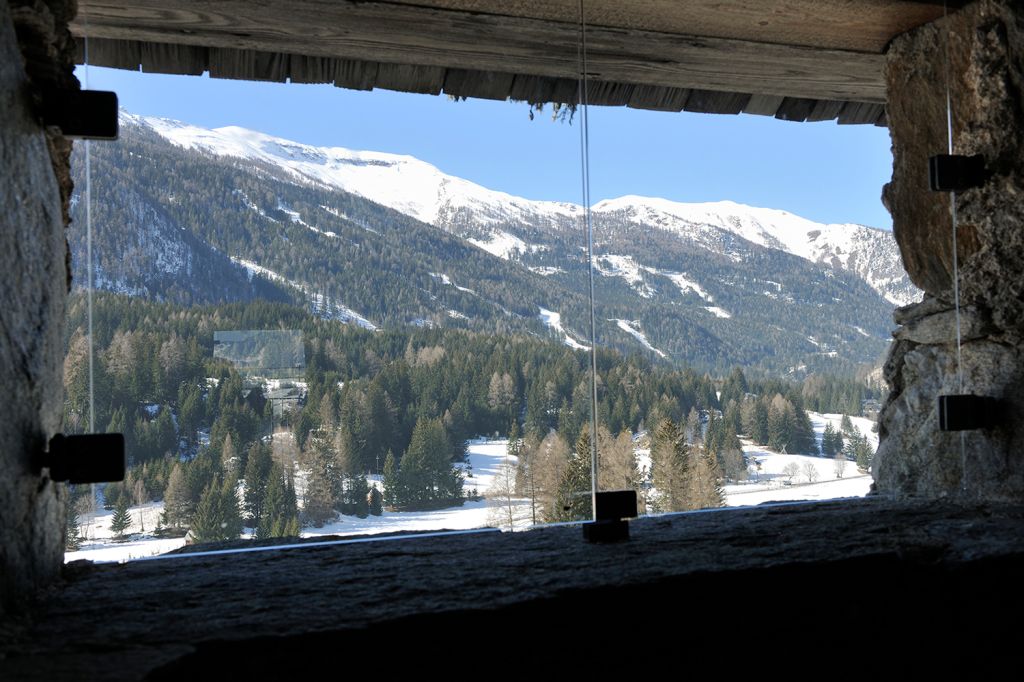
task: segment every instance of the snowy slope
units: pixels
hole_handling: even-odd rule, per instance
[[[575,229],[582,210],[577,204],[531,200],[486,188],[443,171],[411,156],[306,145],[238,127],[226,127],[210,130],[172,120],[137,116],[122,112],[123,121],[148,127],[175,145],[269,165],[300,181],[316,183],[356,194],[435,226],[455,231],[469,225],[480,234],[463,235],[468,241],[503,259],[542,247],[498,227],[498,223],[547,232],[558,229]],[[596,215],[622,219],[646,227],[668,231],[706,247],[720,249],[722,234],[734,235],[760,246],[784,251],[801,258],[855,274],[892,303],[901,305],[917,300],[920,294],[904,273],[896,244],[890,232],[853,224],[820,224],[782,210],[752,207],[729,201],[705,203],[681,203],[659,198],[630,195],[598,202],[591,208]],[[639,269],[652,271],[626,255],[604,255],[596,261],[603,275],[621,277],[636,285],[642,296],[652,295],[639,280]]]
[[[752,207],[729,201],[705,203],[681,203],[653,197],[626,196],[599,202],[591,209],[597,214],[618,214],[637,224],[673,232],[704,245],[712,246],[723,232],[730,233],[755,244],[787,252],[815,263],[821,263],[856,274],[891,302],[900,306],[919,299],[920,294],[908,281],[902,267],[897,247],[890,233],[873,228],[852,224],[820,224],[782,210]]]

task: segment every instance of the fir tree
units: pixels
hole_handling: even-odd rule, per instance
[[[261,539],[265,538],[298,535],[299,531],[297,506],[290,474],[286,473],[276,462],[272,465],[268,478],[266,495],[264,503],[263,513],[256,529],[256,537]]]
[[[564,471],[558,490],[557,503],[559,521],[588,520],[592,519],[591,452],[591,441],[589,428],[584,425],[578,438],[574,450]]]
[[[268,479],[272,465],[272,459],[270,449],[261,443],[257,443],[250,448],[245,471],[245,499],[244,508],[247,520],[255,527],[263,515],[263,508],[266,494]]]
[[[82,539],[80,531],[80,523],[78,511],[73,503],[69,505],[65,529],[65,551],[76,551],[80,548]]]
[[[365,518],[368,514],[368,501],[367,495],[369,490],[364,473],[361,467],[362,463],[355,446],[353,437],[347,427],[343,425],[337,429],[335,436],[335,447],[337,464],[341,477],[340,504],[343,513]]]
[[[226,478],[233,478],[238,476],[238,458],[231,434],[227,433],[221,448],[221,468]]]
[[[375,486],[371,486],[367,494],[367,499],[368,515],[381,516],[383,513],[383,498],[379,489]]]
[[[795,404],[789,414],[791,419],[789,452],[807,454],[816,456],[820,454],[814,433],[812,424],[807,414],[800,404]]]
[[[225,523],[223,516],[220,480],[215,478],[204,490],[202,495],[189,524],[192,535],[196,542],[213,542],[223,540]]]
[[[689,503],[693,509],[711,508],[724,506],[725,500],[724,490],[721,484],[721,473],[716,458],[705,450],[694,454],[691,461],[690,490],[690,498]]]
[[[340,504],[339,494],[342,478],[337,466],[335,454],[322,437],[311,435],[307,443],[308,447],[307,456],[309,472],[304,499],[303,513],[307,523],[316,527],[320,527],[331,520],[336,516],[335,509]]]
[[[750,424],[746,428],[750,437],[759,445],[768,445],[770,433],[769,426],[769,412],[766,400],[762,399],[756,399],[752,401],[753,406]]]
[[[236,539],[241,535],[242,523],[236,489],[236,481],[230,478],[222,481],[216,476],[205,489],[190,524],[192,534],[197,542],[212,542]]]
[[[401,488],[398,466],[393,453],[389,450],[386,455],[382,474],[383,494],[383,504],[389,508],[394,508],[404,502],[404,493]]]
[[[239,539],[244,525],[238,495],[238,483],[236,478],[226,478],[221,488],[221,494],[220,498],[221,504],[222,526],[224,539]]]
[[[124,532],[131,526],[131,518],[129,512],[129,502],[125,496],[121,496],[118,502],[111,521],[110,529],[114,534],[118,542],[124,538]]]
[[[659,511],[680,511],[690,508],[689,497],[689,468],[688,449],[684,439],[674,421],[665,417],[658,426],[651,443],[651,466],[652,484],[659,494],[654,507]]]
[[[828,457],[833,457],[842,450],[842,438],[833,426],[831,422],[827,422],[825,427],[822,439],[822,453]]]
[[[190,520],[193,510],[190,492],[181,463],[175,463],[170,475],[167,486],[164,492],[164,523],[171,526],[178,527]]]

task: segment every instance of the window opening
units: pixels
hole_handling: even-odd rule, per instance
[[[204,514],[233,496],[241,510],[255,520],[258,512],[246,511],[248,484],[244,471],[250,462],[266,453],[252,451],[249,440],[229,447],[224,445],[239,429],[264,430],[265,424],[287,419],[290,431],[302,434],[295,458],[314,457],[316,449],[339,450],[335,434],[328,435],[320,426],[343,417],[346,388],[359,387],[358,409],[386,413],[397,408],[392,399],[401,391],[418,393],[411,419],[401,427],[413,433],[419,416],[439,414],[420,400],[437,380],[436,391],[446,391],[450,377],[425,378],[409,368],[442,367],[452,374],[468,363],[469,353],[453,364],[450,357],[471,342],[429,324],[432,313],[435,320],[464,324],[470,333],[464,338],[495,332],[472,327],[483,287],[488,285],[483,273],[471,269],[460,274],[474,277],[472,286],[443,264],[450,253],[470,247],[479,251],[466,267],[478,268],[483,257],[494,271],[495,281],[504,278],[518,288],[515,295],[496,299],[514,313],[504,317],[523,326],[504,341],[496,341],[508,358],[532,353],[545,360],[502,367],[496,352],[494,364],[479,367],[478,377],[455,375],[454,380],[480,387],[479,404],[492,416],[478,421],[498,429],[500,438],[494,432],[459,432],[469,440],[470,459],[459,466],[465,493],[484,477],[507,490],[497,498],[498,520],[492,524],[522,527],[559,518],[557,484],[539,481],[542,472],[524,463],[537,463],[542,457],[561,457],[563,475],[578,440],[559,435],[589,431],[590,496],[610,478],[617,451],[626,451],[636,470],[615,473],[636,484],[646,513],[674,511],[674,507],[654,495],[660,484],[666,491],[679,482],[651,471],[691,452],[714,453],[695,465],[721,468],[723,473],[710,476],[707,496],[724,495],[755,503],[780,497],[803,484],[812,486],[830,474],[803,468],[789,474],[765,460],[795,459],[780,441],[770,448],[734,442],[720,424],[739,421],[743,430],[743,404],[756,389],[758,406],[749,407],[756,423],[762,406],[766,423],[770,414],[798,414],[794,401],[787,397],[793,387],[767,370],[730,373],[728,365],[706,363],[701,371],[692,371],[682,349],[697,347],[689,337],[670,345],[675,329],[696,329],[696,325],[654,329],[656,315],[643,316],[628,308],[649,300],[645,294],[664,294],[681,314],[703,315],[705,322],[724,326],[730,318],[758,318],[757,310],[713,281],[714,274],[728,271],[725,265],[696,275],[690,268],[657,261],[657,240],[667,239],[673,228],[664,221],[702,225],[764,266],[797,263],[799,273],[773,278],[767,269],[749,274],[766,290],[756,295],[780,312],[800,301],[782,300],[797,293],[801,278],[826,286],[830,277],[850,284],[852,275],[838,268],[832,274],[812,273],[810,261],[776,248],[780,254],[769,254],[769,237],[729,223],[760,216],[766,222],[777,211],[747,212],[734,207],[723,218],[678,218],[660,202],[630,195],[619,200],[604,190],[602,201],[592,202],[583,20],[581,21],[579,98],[574,131],[569,124],[559,128],[561,136],[578,135],[584,210],[566,205],[547,207],[552,225],[573,225],[575,249],[580,249],[578,225],[583,222],[587,235],[585,262],[578,253],[553,255],[556,245],[534,228],[534,243],[522,238],[526,233],[506,228],[507,214],[491,216],[477,225],[471,217],[460,217],[458,205],[445,233],[428,231],[426,222],[401,211],[401,200],[388,195],[380,181],[359,187],[368,196],[320,200],[330,189],[313,182],[298,189],[267,188],[281,181],[281,166],[295,173],[308,168],[316,148],[237,129],[231,132],[236,143],[257,138],[272,147],[276,156],[249,156],[252,177],[240,184],[223,181],[217,174],[229,174],[237,157],[223,151],[210,160],[194,144],[225,145],[228,137],[182,123],[125,114],[126,138],[117,154],[96,156],[104,169],[96,179],[97,233],[109,239],[118,221],[134,219],[131,230],[142,229],[148,244],[165,245],[152,262],[157,270],[192,257],[190,278],[209,287],[248,287],[254,292],[248,302],[207,303],[204,313],[180,303],[193,294],[166,285],[158,296],[110,276],[117,262],[132,262],[135,246],[122,234],[119,249],[97,254],[97,331],[100,384],[124,392],[120,407],[100,421],[133,432],[137,470],[149,468],[149,481],[137,471],[130,486],[103,490],[100,499],[128,498],[128,514],[138,517],[141,508],[163,512],[143,519],[137,532],[147,542],[153,537],[155,524],[189,526],[191,522],[166,516],[168,490],[177,495],[192,484],[185,480],[192,464],[216,447],[208,465],[219,472],[219,487],[209,481],[185,505],[190,520],[206,497]],[[345,242],[356,260],[379,257],[370,253],[382,227],[358,211],[376,200],[376,219],[401,228],[406,237],[423,246],[420,254],[430,264],[428,273],[406,272],[404,286],[379,293],[383,297],[417,297],[423,290],[422,310],[433,295],[442,307],[413,319],[401,318],[383,303],[375,312],[347,307],[346,297],[360,282],[344,280],[344,286],[331,284],[330,270],[316,264],[316,258],[331,258],[330,245]],[[852,424],[847,427],[841,417],[816,417],[808,437],[819,447],[827,434],[831,446],[840,449],[870,438],[868,420],[858,421],[864,395],[878,397],[867,389],[856,389],[856,382],[821,379],[804,399],[803,412],[809,404],[837,406],[842,402]],[[297,526],[309,522],[310,460],[303,459],[289,483],[286,473],[275,495],[285,499],[295,512],[276,521],[275,533],[320,534],[314,526]],[[535,309],[516,313],[514,298],[531,295],[526,287],[564,278],[583,292],[587,288],[593,298],[566,295],[558,306],[541,297],[529,301]],[[195,413],[220,400],[215,397],[232,390],[232,399],[253,425],[215,425],[209,415],[196,419]],[[368,483],[382,494],[386,476],[394,476],[399,457],[394,457],[390,474],[384,450],[363,463],[371,472]],[[180,396],[177,391],[153,388],[180,370],[181,362],[204,371]],[[189,206],[211,187],[223,185],[222,204],[195,220],[199,207]],[[164,241],[178,235],[193,247],[201,236],[212,247],[203,259],[177,251]],[[306,248],[302,262],[292,266],[273,252],[306,239],[321,245]],[[642,260],[628,257],[619,251],[629,239],[654,241]],[[353,167],[366,171],[385,167],[382,155],[359,153],[353,157]],[[741,485],[740,474],[748,473],[758,484],[768,478],[772,486],[746,494]],[[361,527],[340,509],[329,506],[323,512],[342,521],[335,530],[345,532],[345,525]],[[712,450],[710,438],[728,438],[739,461],[724,461],[721,442]],[[125,180],[147,178],[147,194],[127,192]],[[118,326],[121,320],[136,320],[147,333],[137,336]],[[139,505],[130,501],[140,480],[143,495],[164,498]],[[838,355],[825,338],[800,343],[819,344],[820,361],[828,354]],[[390,381],[385,392],[373,396],[368,376]],[[594,167],[610,169],[617,161],[595,148],[595,157],[603,160]],[[320,392],[317,410],[308,410],[311,384]],[[224,471],[233,470],[239,481],[234,490],[224,484]],[[118,507],[99,512],[105,527],[112,523]],[[672,415],[671,425],[650,423],[651,415]],[[263,311],[276,306],[282,313],[269,325]],[[546,373],[552,386],[533,381],[528,372]],[[440,511],[425,509],[424,516],[436,513],[437,524],[451,523]],[[437,435],[424,426],[419,437],[428,444]],[[117,548],[106,528],[103,541],[89,543]],[[143,155],[161,159],[158,166],[145,169]],[[473,471],[472,461],[487,461],[488,471]],[[196,331],[184,332],[184,320],[198,320]],[[148,547],[122,552],[119,556],[148,554]],[[232,239],[228,231],[232,221],[243,226]],[[868,296],[861,282],[858,305],[865,305]],[[774,338],[787,338],[782,326],[769,332]],[[128,178],[118,164],[129,165],[137,177]],[[235,535],[249,537],[258,530],[249,526]],[[231,242],[245,246],[244,252],[230,253]],[[211,263],[230,263],[234,270],[212,268]],[[404,365],[403,371],[387,368],[391,360]],[[571,498],[580,489],[571,485],[563,491]],[[711,211],[714,207],[688,207],[685,211]],[[561,354],[539,343],[553,341]],[[620,354],[622,348],[631,348],[641,355]],[[618,228],[624,236],[614,241],[610,235]],[[595,111],[598,118],[610,117],[613,112]],[[428,232],[444,249],[422,236]],[[726,407],[730,399],[736,402],[735,413]],[[296,428],[296,421],[310,420],[306,427]],[[591,337],[578,333],[589,324]],[[532,439],[523,432],[537,425]],[[404,526],[409,528],[437,528],[437,525]],[[171,480],[178,466],[176,492]],[[642,421],[647,435],[635,432]],[[157,227],[170,225],[174,229],[160,232]],[[794,215],[785,219],[801,227]],[[514,203],[501,208],[514,213]],[[265,243],[254,235],[270,235]],[[228,276],[244,270],[244,278]],[[261,437],[251,441],[258,451]],[[609,339],[608,349],[597,340]],[[857,463],[844,459],[851,470]],[[282,287],[291,287],[282,299]],[[685,413],[673,414],[686,404]],[[69,338],[69,353],[76,339]],[[666,114],[665,116],[688,116],[689,114]]]

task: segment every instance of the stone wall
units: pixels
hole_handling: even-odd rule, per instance
[[[75,3],[62,0],[0,2],[0,210],[0,269],[4,280],[0,293],[0,384],[4,389],[4,409],[0,430],[0,614],[23,603],[34,589],[55,579],[62,565],[65,491],[33,468],[32,458],[59,429],[62,412],[62,337],[65,300],[68,286],[67,248],[64,231],[71,188],[68,162],[70,143],[55,130],[44,131],[36,115],[39,88],[45,85],[76,86],[69,57],[72,47],[66,25]]]
[[[895,234],[910,278],[927,293],[922,303],[897,310],[894,317],[899,326],[884,371],[892,391],[880,415],[880,445],[874,470],[877,490],[898,495],[1024,501],[1024,281],[1024,8],[1016,0],[981,0],[946,18],[894,39],[887,56],[888,116],[894,155],[893,177],[882,196],[893,217]],[[954,154],[983,154],[990,174],[984,185],[957,195],[962,344],[963,392],[999,398],[1003,405],[997,428],[948,434],[938,430],[937,396],[960,392],[957,368],[956,317],[954,310],[952,220],[948,195],[928,191],[927,157],[947,151],[946,80],[948,65],[952,109]]]

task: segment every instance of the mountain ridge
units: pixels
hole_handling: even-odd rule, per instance
[[[93,149],[94,254],[101,288],[173,302],[230,302],[266,298],[300,303],[316,316],[383,330],[403,325],[455,327],[488,333],[524,333],[551,338],[578,350],[591,346],[587,292],[590,273],[578,205],[522,200],[428,169],[433,188],[410,198],[390,179],[393,174],[413,183],[429,165],[404,156],[397,171],[378,153],[327,152],[234,127],[225,134],[175,122],[123,115],[121,141]],[[863,267],[899,257],[894,242],[867,228],[846,240],[821,239],[826,227],[774,209],[752,209],[730,202],[690,205],[649,198],[627,197],[599,202],[593,216],[598,345],[718,372],[735,366],[758,367],[773,374],[848,373],[877,366],[888,343],[892,304],[857,269],[871,277],[881,271]],[[70,233],[75,282],[83,282],[84,239],[74,229]],[[417,219],[428,195],[433,224]],[[74,221],[84,220],[81,196],[75,196]]]
[[[544,227],[569,228],[572,220],[579,220],[583,208],[576,203],[533,200],[487,188],[468,180],[447,174],[434,165],[411,156],[304,144],[236,126],[208,129],[171,120],[122,113],[122,120],[147,126],[172,143],[190,149],[200,149],[213,154],[269,162],[296,176],[356,194],[436,226],[450,228],[461,210],[469,211],[478,224],[517,220]],[[854,242],[864,247],[889,232],[878,228],[850,223],[818,223],[781,209],[754,207],[731,201],[686,203],[655,197],[626,195],[596,202],[591,208],[594,214],[625,212],[631,220],[686,236],[707,227],[728,231],[746,240],[771,248],[776,248],[808,260],[854,272],[894,305],[904,305],[917,299],[916,290],[904,279],[897,252],[875,253],[875,258],[856,259]],[[506,258],[511,247],[528,244],[516,235],[497,234],[493,240],[475,239],[477,246]]]

